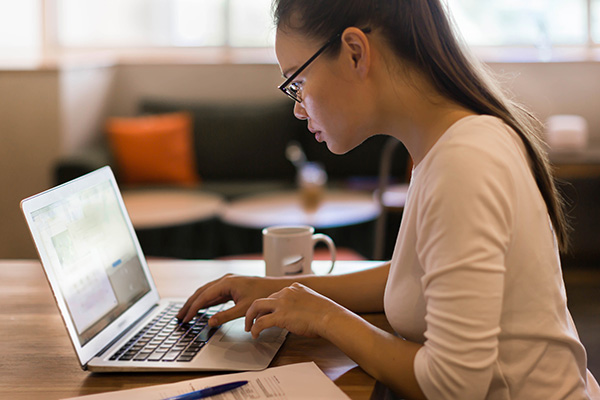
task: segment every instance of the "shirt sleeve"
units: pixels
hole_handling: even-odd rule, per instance
[[[464,145],[448,145],[443,151],[436,154],[425,175],[417,199],[420,208],[417,219],[417,253],[424,272],[421,282],[426,304],[426,328],[424,345],[417,355],[414,363],[416,378],[427,397],[433,399],[478,399],[486,396],[493,374],[498,353],[498,340],[504,288],[505,256],[509,248],[515,196],[513,183],[507,163],[493,151]]]

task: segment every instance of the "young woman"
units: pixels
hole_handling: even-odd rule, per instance
[[[296,334],[327,338],[396,395],[406,398],[453,399],[581,399],[600,397],[598,384],[586,368],[586,355],[568,310],[558,251],[567,247],[567,226],[539,134],[541,126],[529,113],[502,94],[460,48],[440,0],[278,0],[274,5],[277,28],[276,53],[286,81],[279,88],[295,100],[294,115],[307,121],[309,130],[335,154],[344,154],[375,134],[393,135],[407,147],[414,164],[408,197],[392,261],[376,269],[341,276],[305,276],[297,278],[270,278],[227,276],[199,288],[178,315],[186,322],[201,308],[233,298],[236,306],[213,317],[210,323],[216,325],[245,315],[247,328],[256,338],[263,329],[276,325]],[[354,313],[384,310],[397,336],[375,328]]]

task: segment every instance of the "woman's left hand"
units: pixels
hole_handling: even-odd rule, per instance
[[[336,313],[344,313],[343,307],[300,283],[295,283],[273,294],[266,298],[255,300],[246,313],[245,330],[251,332],[253,337],[257,338],[262,330],[275,326],[282,328],[299,335],[310,337],[316,337],[323,336],[327,325],[327,321]]]

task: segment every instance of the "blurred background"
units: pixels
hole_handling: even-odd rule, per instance
[[[143,99],[218,104],[258,104],[285,100],[275,88],[282,80],[273,52],[274,31],[268,0],[0,0],[0,225],[0,258],[32,258],[36,256],[18,207],[20,200],[57,183],[54,172],[58,160],[94,146],[103,139],[105,120],[111,116],[135,116]],[[447,0],[457,28],[477,56],[498,74],[501,84],[543,120],[555,114],[578,115],[587,122],[587,140],[572,156],[555,158],[565,180],[571,184],[567,189],[579,226],[582,263],[596,262],[597,177],[600,161],[595,152],[600,143],[600,0],[534,0],[527,2],[512,0]],[[266,151],[260,143],[255,151]],[[566,167],[576,165],[575,173]]]

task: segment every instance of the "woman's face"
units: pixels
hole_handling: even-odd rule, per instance
[[[313,133],[317,142],[326,142],[330,151],[336,154],[343,154],[357,146],[370,136],[367,132],[365,122],[365,99],[356,78],[349,67],[343,49],[339,56],[332,57],[323,54],[316,58],[295,80],[301,87],[302,103],[295,102],[294,113],[297,118],[307,121],[309,130]],[[278,60],[281,70],[286,78],[292,74],[312,56],[323,44],[308,40],[299,35],[289,33],[277,30],[275,47]]]

